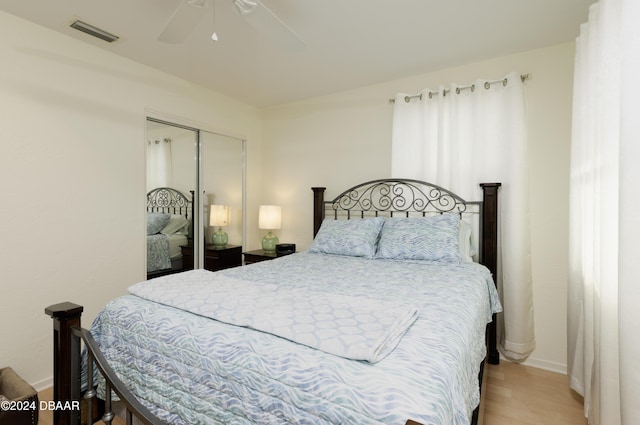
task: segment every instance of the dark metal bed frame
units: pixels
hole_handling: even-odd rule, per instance
[[[181,192],[175,189],[167,187],[161,187],[152,190],[147,193],[147,212],[175,214],[184,216],[189,222],[190,226],[188,240],[192,243],[192,234],[194,227],[194,191],[190,190],[191,199]],[[183,269],[181,258],[178,262],[172,261],[172,267],[169,269],[159,270],[147,273],[147,279],[157,277],[182,271]]]
[[[477,215],[479,219],[479,262],[487,267],[495,278],[497,269],[497,241],[498,191],[500,183],[480,183],[483,191],[483,200],[479,202],[468,202],[451,192],[438,186],[416,180],[398,179],[384,179],[371,181],[351,188],[329,201],[324,200],[325,187],[314,187],[314,206],[313,233],[315,237],[324,218],[351,219],[378,216],[417,216],[451,212]],[[81,327],[81,315],[84,307],[68,302],[46,307],[45,313],[53,318],[54,354],[54,401],[63,403],[85,399],[87,404],[82,413],[87,418],[82,423],[93,424],[94,418],[102,414],[101,420],[109,425],[114,417],[111,404],[111,389],[115,392],[124,404],[127,424],[131,424],[134,417],[145,424],[158,425],[163,423],[141,405],[120,380],[105,360],[89,331]],[[53,415],[54,425],[77,425],[81,423],[81,412],[77,409],[67,410],[54,410]],[[498,364],[499,356],[496,346],[495,314],[494,319],[487,327],[487,340],[488,354],[485,360],[492,364]],[[93,384],[93,362],[106,380],[105,401],[95,403],[96,393]],[[81,395],[81,343],[87,348],[87,391]],[[473,425],[482,420],[482,413],[478,407],[473,414]],[[482,391],[484,361],[480,370],[480,387]],[[420,425],[415,421],[407,420],[406,425]]]

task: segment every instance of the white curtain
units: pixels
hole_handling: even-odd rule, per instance
[[[160,187],[171,187],[173,174],[172,167],[172,160],[171,139],[166,138],[161,140],[152,140],[148,141],[147,152],[147,191]]]
[[[637,81],[640,71],[640,3],[636,0],[602,0],[590,7],[588,23],[582,25],[576,44],[570,194],[570,257],[568,299],[568,371],[571,387],[584,395],[585,413],[592,425],[640,424],[640,332],[640,275],[638,267],[638,241],[640,225],[639,181],[640,139],[640,85]]]
[[[526,102],[524,85],[519,74],[514,72],[497,82],[478,80],[467,86],[452,85],[434,90],[424,89],[419,100],[415,95],[409,102],[404,101],[406,94],[396,94],[394,106],[392,144],[392,176],[414,178],[428,181],[449,189],[468,200],[479,200],[482,195],[479,182],[502,182],[499,198],[499,223],[498,286],[501,292],[504,312],[499,318],[498,329],[499,349],[506,357],[517,360],[525,359],[535,348],[530,250],[529,204],[526,127]]]

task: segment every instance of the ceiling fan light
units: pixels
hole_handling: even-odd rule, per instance
[[[215,0],[212,0],[213,24],[213,31],[211,37],[211,38],[214,43],[218,41],[218,36],[216,32],[216,15]]]

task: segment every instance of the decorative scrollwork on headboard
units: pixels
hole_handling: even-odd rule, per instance
[[[436,185],[415,180],[401,179],[381,179],[367,182],[348,189],[331,201],[326,202],[326,212],[333,210],[333,216],[343,212],[349,215],[356,213],[362,217],[372,215],[385,215],[392,216],[400,214],[406,216],[453,212],[462,214],[466,211],[468,202],[451,192]]]
[[[147,212],[158,212],[182,215],[186,218],[191,218],[193,213],[193,191],[191,191],[191,195],[192,199],[188,199],[182,192],[172,188],[162,187],[151,190],[147,195]]]

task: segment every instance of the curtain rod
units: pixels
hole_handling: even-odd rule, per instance
[[[161,141],[156,139],[156,140],[153,141],[149,140],[148,141],[149,144],[153,143],[157,144],[156,145],[161,143]],[[162,140],[166,143],[168,143],[172,142],[172,140],[171,138],[165,138]]]
[[[508,82],[508,78],[504,78],[504,79],[492,81],[488,81],[484,83],[484,88],[489,89],[493,84],[502,83],[505,87]],[[460,94],[461,91],[469,89],[473,92],[475,89],[475,84],[470,85],[456,88],[456,94]],[[405,102],[408,103],[414,98],[418,98],[422,101],[423,93],[419,94],[413,95],[408,95],[404,97]],[[532,75],[529,73],[527,74],[523,74],[519,77],[523,83],[527,80],[531,79]],[[428,95],[430,99],[435,95],[439,95],[438,91],[434,92],[429,92]],[[451,91],[446,89],[443,92],[443,96],[445,96]],[[396,103],[394,98],[389,99],[389,103]]]

